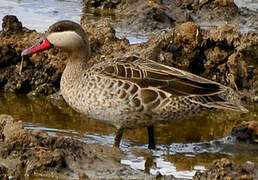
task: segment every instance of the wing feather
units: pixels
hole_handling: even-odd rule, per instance
[[[244,112],[249,112],[243,107],[234,101],[235,96],[233,90],[216,82],[209,80],[185,71],[179,70],[179,69],[160,64],[156,62],[139,58],[135,56],[129,56],[131,57],[123,58],[119,59],[110,63],[105,63],[104,62],[105,66],[100,68],[102,69],[100,73],[105,76],[126,81],[137,86],[141,88],[141,93],[140,98],[142,102],[146,101],[147,105],[152,108],[156,107],[160,104],[168,103],[168,98],[173,97],[183,96],[187,96],[191,99],[195,99],[195,103],[201,104],[204,106],[212,108],[212,107],[224,109],[229,109]],[[233,92],[232,96],[226,96],[227,92]]]
[[[128,62],[122,62],[118,61],[104,68],[103,69],[102,74],[113,77],[114,78],[126,80],[135,83],[142,88],[146,88],[150,87],[162,90],[174,96],[186,96],[199,95],[197,96],[205,95],[209,95],[216,94],[224,90],[223,86],[217,83],[195,75],[175,68],[166,66],[149,60],[138,59],[132,63]]]

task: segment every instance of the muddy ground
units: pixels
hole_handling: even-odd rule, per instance
[[[223,158],[219,160],[215,160],[209,169],[208,169],[204,172],[197,172],[195,176],[194,177],[195,180],[205,180],[209,179],[216,180],[228,179],[239,180],[254,180],[258,178],[258,173],[257,168],[258,170],[258,164],[256,164],[251,162],[247,162],[241,165],[237,164],[236,164],[232,161],[228,159]]]
[[[231,87],[238,91],[244,103],[258,102],[258,33],[254,32],[241,33],[235,26],[227,25],[222,25],[208,29],[202,29],[198,23],[205,22],[212,24],[221,21],[226,21],[232,24],[236,23],[242,26],[248,25],[252,28],[257,30],[257,13],[244,9],[238,9],[231,0],[182,1],[182,0],[173,1],[151,0],[141,3],[137,0],[124,0],[96,1],[85,0],[85,11],[90,10],[100,16],[108,15],[127,20],[117,26],[129,28],[132,32],[141,32],[145,34],[152,34],[158,32],[145,43],[130,45],[127,39],[117,39],[115,30],[107,20],[103,19],[95,23],[90,22],[83,16],[81,23],[89,38],[93,54],[89,63],[94,63],[103,58],[114,58],[131,55],[135,55],[150,59],[191,72]],[[71,177],[98,178],[131,178],[137,179],[148,178],[160,178],[158,177],[151,177],[143,172],[133,170],[120,164],[120,160],[123,154],[119,149],[97,145],[87,145],[73,139],[58,137],[49,137],[45,132],[24,129],[22,123],[14,121],[11,116],[3,115],[0,118],[0,159],[4,163],[0,165],[0,177],[7,179],[11,177],[18,178],[24,175],[42,176],[67,178]],[[7,16],[3,19],[2,30],[0,34],[0,86],[1,90],[34,95],[48,95],[58,92],[61,75],[65,66],[67,55],[56,48],[24,58],[21,71],[21,51],[38,41],[42,34],[24,27],[15,16]],[[251,179],[257,177],[257,164],[249,167],[236,165],[228,160],[215,161],[207,172],[196,174],[195,179],[205,179],[205,177],[242,177],[242,179]],[[248,139],[252,142],[257,142],[257,126],[246,123],[237,128],[232,132],[239,140]],[[255,130],[250,134],[250,128]],[[236,172],[233,176],[230,172]]]
[[[232,133],[231,134],[236,137],[238,141],[248,141],[250,143],[257,143],[258,145],[258,122],[256,121],[245,121],[243,122],[232,129]]]
[[[139,35],[148,35],[159,34],[161,30],[164,31],[168,31],[186,22],[191,21],[205,27],[209,27],[227,24],[241,28],[252,30],[256,32],[258,31],[258,16],[257,12],[244,8],[238,8],[233,0],[191,0],[193,1],[185,0],[84,0],[85,7],[84,8],[84,15],[83,19],[87,17],[88,12],[92,13],[97,17],[102,17],[97,19],[106,18],[110,19],[113,26],[120,29],[125,30],[130,34]]]
[[[49,136],[46,132],[35,130],[25,130],[21,121],[14,121],[12,117],[8,115],[0,115],[0,157],[1,161],[0,166],[0,179],[23,179],[24,176],[28,176],[36,178],[39,177],[58,178],[65,179],[73,178],[78,179],[78,178],[85,179],[89,178],[98,179],[106,178],[111,179],[117,179],[121,178],[126,179],[150,179],[151,177],[147,174],[141,171],[133,170],[126,166],[120,164],[120,161],[124,154],[117,148],[98,145],[88,145],[72,138],[57,137]]]

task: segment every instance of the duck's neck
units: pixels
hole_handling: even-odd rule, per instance
[[[88,61],[91,55],[91,50],[89,44],[88,38],[86,36],[81,39],[85,39],[82,41],[81,42],[79,47],[81,48],[74,49],[70,52],[70,56],[67,63],[66,68],[68,70],[71,72],[75,72],[84,70],[88,68]]]
[[[73,51],[68,59],[68,61],[65,69],[62,75],[61,82],[61,91],[62,91],[67,88],[74,86],[76,86],[76,83],[80,82],[81,76],[83,76],[83,74],[88,68],[88,62],[89,56],[87,52],[76,50],[78,51]]]
[[[66,67],[66,68],[68,67],[69,69],[69,67],[73,68],[74,71],[88,68],[88,65],[89,55],[83,51],[81,51],[77,50],[79,51],[74,51],[72,52],[70,58],[69,56],[68,61]]]
[[[81,44],[81,48],[75,49],[70,52],[70,56],[67,63],[66,68],[67,69],[69,69],[69,71],[73,71],[73,72],[77,71],[81,71],[83,68],[84,70],[88,68],[88,61],[90,57],[91,53],[91,50],[87,38],[85,38],[86,40],[82,43]]]

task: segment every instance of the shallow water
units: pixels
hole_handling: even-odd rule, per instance
[[[5,15],[16,15],[20,21],[22,21],[23,25],[30,29],[34,29],[40,32],[44,32],[50,25],[59,20],[69,19],[79,23],[80,22],[80,18],[82,14],[82,9],[83,5],[82,0],[25,0],[1,0],[0,5],[0,17],[1,21]],[[245,7],[254,10],[258,10],[258,0],[234,0],[234,1],[238,7]],[[87,17],[93,20],[97,18],[93,16],[90,12],[86,13]],[[126,31],[122,33],[126,35]],[[113,18],[107,17],[111,20]],[[0,29],[1,31],[1,26]]]
[[[43,32],[47,30],[50,25],[60,20],[68,19],[79,23],[82,15],[86,16],[89,21],[95,21],[101,17],[97,17],[90,12],[83,11],[83,5],[82,0],[36,0],[38,1],[30,0],[11,0],[1,0],[0,5],[0,21],[6,15],[16,15],[21,22],[22,22],[24,26],[30,29],[34,29],[39,32]],[[132,33],[124,26],[115,28],[116,32],[116,36],[120,38],[127,38],[131,44],[132,43],[146,42],[151,35],[138,34]],[[245,7],[258,12],[258,1],[254,0],[235,0],[236,5],[239,7]],[[204,23],[200,25],[204,28],[210,28],[220,24],[219,22],[215,22],[215,24],[208,24],[204,22]],[[255,30],[251,27],[252,25],[251,23],[249,27],[239,27],[241,32],[245,32]],[[109,20],[113,24],[122,20],[120,19],[115,19],[111,16],[104,17]],[[0,25],[0,30],[2,29]]]
[[[5,15],[16,15],[21,22],[22,22],[24,26],[30,29],[34,29],[40,32],[44,32],[50,25],[60,20],[68,19],[76,22],[80,22],[81,10],[82,4],[80,0],[28,0],[24,1],[20,0],[1,0],[0,5],[0,17],[1,21]]]
[[[147,132],[145,128],[133,130],[127,130],[122,141],[121,148],[127,156],[120,162],[135,169],[139,169],[154,175],[158,173],[165,175],[172,175],[182,178],[191,178],[197,170],[203,170],[209,166],[213,160],[223,157],[227,157],[237,162],[244,162],[249,161],[258,163],[258,150],[257,145],[252,145],[245,143],[236,143],[234,139],[229,135],[233,126],[245,120],[253,120],[258,121],[258,105],[247,108],[252,112],[246,114],[242,114],[222,111],[215,111],[208,114],[201,114],[196,117],[166,124],[155,127],[156,140],[158,145],[156,150],[151,151],[151,155],[145,152],[147,149]],[[43,130],[54,136],[65,136],[75,138],[90,144],[95,143],[112,146],[114,139],[114,128],[76,113],[61,100],[43,97],[29,97],[25,95],[17,95],[9,93],[0,93],[0,114],[10,114],[17,120],[23,120],[26,129],[36,129]]]
[[[39,32],[43,32],[47,30],[49,26],[56,22],[60,20],[72,20],[80,24],[80,19],[82,15],[83,4],[81,0],[36,0],[38,1],[30,0],[23,1],[21,0],[1,0],[0,5],[0,21],[2,25],[2,20],[5,15],[13,15],[17,16],[22,23],[24,27],[26,27],[30,29],[34,29]],[[127,31],[124,29],[116,29],[116,35],[121,38],[125,37],[132,43],[136,43],[143,42],[147,41],[147,37],[143,35],[135,36],[128,35]],[[91,22],[97,19],[94,15],[89,12],[85,13],[84,13]],[[114,21],[111,16],[105,18]],[[0,25],[0,31],[2,28]]]
[[[258,8],[258,1],[256,0],[234,0],[235,4],[239,7],[243,7],[248,8],[252,10],[256,10],[257,12]]]

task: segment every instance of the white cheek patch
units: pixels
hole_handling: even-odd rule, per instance
[[[62,32],[55,32],[48,35],[47,38],[50,43],[57,47],[65,47],[71,49],[76,49],[82,46],[83,41],[81,37],[76,32],[72,31],[66,31]]]

